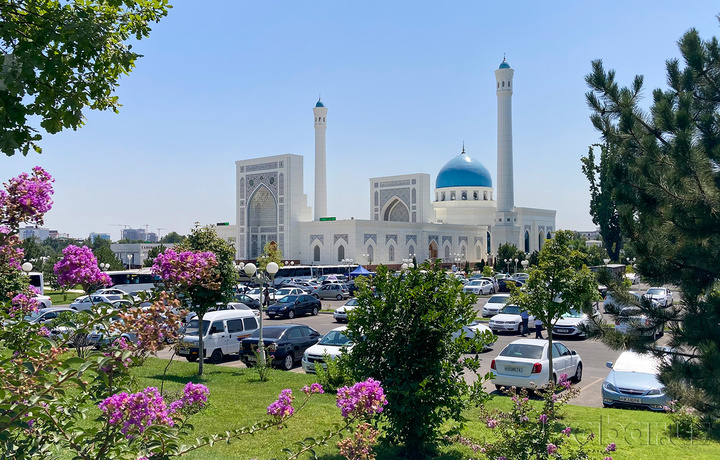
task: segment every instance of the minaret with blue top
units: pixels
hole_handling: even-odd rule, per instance
[[[314,114],[315,140],[315,172],[314,203],[314,220],[317,221],[322,217],[327,217],[327,190],[326,167],[326,117],[328,109],[324,105],[319,98],[313,110]]]
[[[496,90],[498,103],[497,108],[497,185],[496,193],[497,215],[494,226],[496,230],[493,245],[495,249],[503,243],[512,243],[519,247],[519,228],[517,224],[517,215],[514,204],[513,159],[512,116],[513,77],[514,71],[504,59],[495,73],[497,86]]]

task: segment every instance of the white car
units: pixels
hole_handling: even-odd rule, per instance
[[[273,299],[273,302],[275,302],[282,298],[288,295],[299,295],[307,293],[304,289],[297,287],[284,287],[286,288],[281,288],[277,290],[271,298]]]
[[[582,325],[588,326],[591,320],[590,317],[581,310],[571,309],[568,313],[564,314],[557,322],[553,328],[553,335],[571,337],[585,337],[585,334],[581,332],[580,327]],[[602,319],[602,315],[597,307],[595,307],[592,316],[595,321],[598,322]]]
[[[615,330],[623,334],[632,333],[637,330],[641,335],[651,335],[655,338],[658,338],[665,334],[663,325],[654,325],[651,320],[642,311],[639,307],[630,306],[621,309],[616,317],[615,324]]]
[[[315,373],[318,365],[326,366],[324,359],[326,353],[332,360],[344,353],[351,351],[354,344],[350,338],[346,334],[347,327],[343,326],[334,329],[329,332],[317,343],[306,350],[303,355],[302,362],[302,368],[307,373]]]
[[[495,315],[499,313],[502,309],[508,302],[511,294],[496,294],[489,298],[487,302],[482,308],[482,317],[490,317]]]
[[[98,295],[84,296],[81,298],[77,298],[74,302],[70,304],[70,308],[74,310],[79,311],[91,310],[96,305],[100,303],[106,303],[111,304],[113,301],[122,300],[122,296],[118,295]]]
[[[661,287],[650,287],[643,296],[644,298],[649,299],[657,303],[659,307],[665,308],[669,307],[673,305],[673,299],[672,292],[669,288]]]
[[[34,296],[34,298],[38,304],[38,308],[48,308],[52,307],[52,301],[50,297],[45,295],[41,295],[39,294]]]
[[[489,323],[489,327],[494,333],[499,332],[513,332],[522,333],[522,325],[521,310],[519,306],[515,305],[506,305],[497,315],[493,316]],[[528,327],[534,327],[534,316],[529,314]]]
[[[488,332],[492,332],[489,327],[480,321],[474,320],[469,324],[462,327],[462,329],[455,332],[452,337],[455,339],[459,337],[464,331],[465,335],[465,338],[469,340],[473,340],[476,335],[480,335],[487,331]],[[486,344],[484,349],[489,349],[491,344]]]
[[[245,295],[255,300],[259,300],[261,292],[260,293],[260,288],[254,288],[251,290],[246,292]],[[274,294],[275,290],[274,288],[269,288],[268,290],[270,298],[272,299]],[[265,293],[263,290],[263,302],[265,302]]]
[[[486,280],[470,280],[463,288],[463,292],[469,292],[478,295],[485,295],[493,293],[494,289],[493,285],[490,281]]]
[[[491,363],[491,368],[494,374],[491,383],[495,385],[497,389],[504,387],[539,388],[552,381],[557,382],[562,374],[566,373],[573,381],[578,382],[582,379],[583,366],[581,358],[574,350],[570,350],[562,342],[553,342],[552,360],[553,364],[553,375],[549,376],[549,361],[547,357],[549,342],[544,339],[519,339],[507,345]]]
[[[357,298],[354,298],[349,300],[343,305],[335,310],[333,314],[334,320],[339,323],[345,322],[346,324],[348,321],[348,317],[347,313],[359,305]]]

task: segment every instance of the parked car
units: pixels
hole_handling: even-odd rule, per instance
[[[505,305],[498,315],[493,316],[489,323],[489,327],[494,333],[507,331],[521,333],[522,331],[522,327],[521,308],[516,305]],[[530,328],[534,328],[534,315],[529,315],[528,323]]]
[[[626,279],[630,280],[632,286],[633,285],[639,284],[640,280],[640,276],[636,273],[626,273],[625,276]]]
[[[549,375],[549,361],[547,357],[549,342],[543,339],[519,339],[507,345],[491,363],[494,375],[490,382],[498,388],[505,387],[539,388],[550,382],[557,382],[561,374],[566,373],[573,381],[578,382],[582,379],[583,366],[581,357],[573,350],[568,349],[562,342],[553,342],[552,356],[553,368],[553,376]]]
[[[498,292],[511,292],[510,285],[513,282],[515,286],[519,288],[523,286],[524,284],[523,282],[518,280],[514,280],[510,278],[505,278],[498,280]]]
[[[529,274],[520,272],[521,273],[515,273],[508,279],[522,282],[523,284],[527,282],[529,278]]]
[[[321,308],[321,302],[313,296],[306,294],[300,295],[288,295],[282,298],[277,302],[269,306],[266,310],[266,314],[271,318],[278,316],[284,316],[291,319],[300,314],[308,314],[317,315]]]
[[[494,293],[495,290],[493,285],[494,284],[487,280],[471,280],[463,287],[463,291],[472,293],[478,295],[486,295]]]
[[[669,288],[661,287],[650,287],[643,296],[643,297],[651,300],[657,303],[659,307],[665,308],[669,307],[673,305],[673,299],[672,292]]]
[[[111,304],[113,301],[122,300],[122,296],[111,294],[106,295],[95,295],[85,296],[81,299],[79,298],[70,304],[70,308],[78,311],[91,310],[96,305],[100,303],[104,303]]]
[[[346,284],[350,296],[355,296],[358,290],[358,287],[354,280],[347,283]]]
[[[276,290],[273,297],[273,302],[277,302],[282,298],[288,295],[297,295],[306,294],[305,290],[299,287],[284,287]]]
[[[244,294],[251,298],[259,301],[261,292],[259,286],[258,288],[254,288],[249,291],[248,291]],[[268,290],[270,299],[274,299],[275,288],[269,286]],[[263,289],[263,301],[265,301],[265,293]]]
[[[487,303],[483,306],[481,311],[483,317],[491,317],[499,313],[506,304],[508,303],[510,296],[509,294],[495,294],[488,299]]]
[[[301,360],[305,351],[320,340],[321,334],[308,326],[297,324],[287,324],[283,325],[266,326],[262,328],[263,342],[268,351],[273,357],[272,364],[286,370],[290,370],[297,361]],[[260,333],[258,329],[249,337],[242,340],[241,359],[248,367],[253,367],[256,363],[255,351],[257,351]]]
[[[358,300],[355,298],[349,300],[343,305],[335,310],[333,317],[335,321],[341,323],[343,322],[348,323],[348,312],[350,311],[359,305]]]
[[[626,305],[622,305],[619,300],[615,298],[611,292],[607,292],[604,298],[603,304],[605,311],[612,310],[618,311]],[[631,291],[630,290],[630,294],[638,301],[640,301],[641,295],[635,292]]]
[[[350,295],[347,286],[343,284],[339,284],[331,283],[331,284],[323,284],[317,292],[317,297],[320,299],[326,299],[330,298],[333,299],[342,300],[347,299]]]
[[[249,336],[258,329],[258,321],[254,312],[243,310],[228,310],[205,313],[201,323],[197,316],[187,321],[182,331],[183,337],[178,347],[178,355],[183,356],[190,362],[197,361],[199,356],[199,334],[203,334],[204,356],[209,357],[212,364],[218,364],[222,362],[224,355],[240,352],[240,340]]]
[[[330,359],[335,359],[342,353],[351,352],[354,343],[346,334],[347,327],[343,326],[334,329],[329,332],[316,344],[312,346],[305,351],[301,362],[303,370],[307,373],[315,373],[318,365],[322,366],[326,369],[325,356],[328,355]]]
[[[622,308],[616,317],[615,324],[615,331],[626,334],[636,331],[643,335],[652,335],[655,339],[664,335],[664,325],[660,324],[653,324],[652,320],[638,307],[631,306]]]
[[[585,334],[581,330],[581,326],[588,326],[592,319],[583,311],[571,308],[569,312],[563,315],[557,322],[553,328],[553,335],[569,337],[585,337]],[[592,318],[596,322],[600,322],[602,318],[602,315],[597,307],[593,308]]]
[[[24,319],[30,323],[41,324],[47,323],[57,318],[61,314],[65,312],[72,313],[77,313],[77,310],[66,307],[51,307],[47,308],[42,308],[24,317]]]
[[[52,301],[50,297],[45,295],[41,295],[39,294],[33,297],[36,301],[39,309],[40,308],[48,308],[52,307]]]
[[[239,293],[241,294],[235,294],[236,301],[242,303],[251,308],[260,310],[260,303],[258,299],[256,299],[252,298],[245,294]]]
[[[669,398],[665,393],[665,389],[658,379],[659,369],[662,360],[651,354],[647,353],[643,354],[632,351],[625,351],[620,355],[615,363],[607,362],[606,366],[611,369],[602,386],[603,407],[618,407],[623,406],[642,407],[657,411],[663,411],[669,404]]]
[[[104,324],[97,324],[88,335],[87,340],[87,344],[98,349],[108,346],[116,340],[123,338],[129,342],[133,343],[137,343],[138,339],[136,334],[131,332],[125,332],[121,334],[109,333]],[[111,323],[121,321],[118,317],[113,317],[108,321]]]
[[[487,331],[492,332],[490,328],[481,321],[473,320],[469,325],[464,326],[453,334],[453,338],[458,338],[464,331],[465,335],[465,338],[469,340],[473,340],[476,335],[480,335]],[[489,349],[491,344],[487,344],[484,346],[484,350]],[[498,337],[494,337],[495,339]]]

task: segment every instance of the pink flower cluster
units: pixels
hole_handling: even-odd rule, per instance
[[[321,384],[317,383],[313,383],[310,387],[306,386],[302,388],[302,391],[307,395],[311,394],[312,393],[317,393],[321,394],[325,392],[324,391]]]
[[[53,203],[50,197],[53,193],[52,184],[54,180],[42,167],[35,166],[32,175],[24,173],[4,184],[6,191],[0,189],[0,221],[12,228],[17,228],[21,222],[35,223],[41,225],[43,221],[43,215],[51,209]]]
[[[291,389],[283,389],[281,392],[277,400],[275,401],[267,407],[267,414],[280,419],[283,419],[290,416],[294,413],[294,408],[292,405],[293,398]]]
[[[96,258],[88,246],[79,247],[72,245],[68,245],[62,252],[64,257],[56,263],[53,268],[54,272],[58,275],[58,284],[68,287],[70,287],[80,284],[87,293],[101,286],[110,286],[112,282],[108,275],[100,270]]]
[[[186,287],[200,284],[209,276],[209,272],[211,268],[217,265],[216,255],[211,252],[200,252],[186,251],[178,253],[170,247],[165,252],[158,255],[155,259],[152,271],[161,277],[166,282]]]
[[[159,425],[174,426],[172,415],[181,409],[190,407],[202,408],[206,403],[210,391],[203,385],[190,382],[185,387],[183,397],[168,408],[157,388],[149,387],[140,392],[131,394],[124,392],[116,394],[102,401],[98,406],[107,418],[110,425],[122,425],[120,432],[129,438],[142,433],[150,426]]]
[[[557,452],[557,447],[555,444],[551,443],[549,443],[546,448],[548,454],[552,455],[553,454]]]
[[[9,313],[12,317],[16,315],[23,316],[38,310],[38,303],[36,299],[29,297],[24,293],[19,293],[12,298],[11,303],[11,307]]]
[[[341,409],[342,417],[357,417],[368,416],[381,413],[384,406],[388,403],[379,381],[370,378],[363,382],[359,382],[351,387],[338,388],[336,406]]]
[[[570,388],[571,384],[571,383],[568,379],[568,374],[566,373],[562,373],[559,378],[558,382],[563,388],[568,389]]]

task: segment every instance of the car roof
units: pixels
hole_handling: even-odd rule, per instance
[[[522,339],[518,339],[510,343],[511,344],[521,344],[528,345],[545,346],[549,342],[545,339],[537,339],[526,338]],[[560,342],[554,341],[552,342],[554,343],[558,343]]]
[[[203,321],[223,320],[230,319],[234,319],[240,317],[254,317],[255,315],[253,311],[249,309],[247,310],[242,309],[240,310],[229,310],[215,311],[206,313],[203,317]]]
[[[59,306],[57,307],[52,307],[42,308],[37,311],[40,313],[42,313],[54,311],[70,311],[75,312],[77,311],[69,307],[63,307]]]
[[[277,329],[286,330],[294,328],[296,328],[304,326],[308,327],[310,327],[302,324],[286,324],[284,325],[275,325],[263,326],[263,330],[270,329]]]

